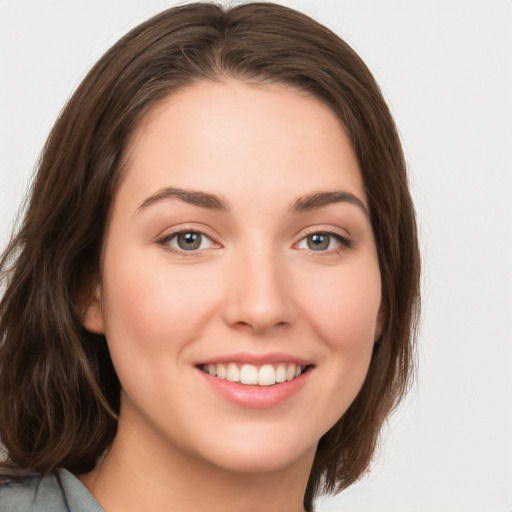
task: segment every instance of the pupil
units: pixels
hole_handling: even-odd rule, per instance
[[[200,247],[201,239],[199,233],[183,233],[178,236],[178,244],[181,249],[188,250],[194,250]]]
[[[324,250],[328,248],[329,244],[329,236],[324,234],[316,234],[308,236],[308,247],[313,250]]]

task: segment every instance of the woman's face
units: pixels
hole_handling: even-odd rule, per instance
[[[330,109],[316,99],[283,86],[252,86],[233,80],[222,84],[200,83],[172,95],[153,110],[138,129],[130,149],[126,173],[116,196],[103,254],[102,278],[84,321],[86,328],[106,334],[113,361],[122,385],[122,402],[118,435],[126,435],[156,457],[178,453],[233,471],[264,471],[284,468],[300,459],[311,461],[319,438],[344,414],[365,380],[374,342],[380,331],[381,282],[375,243],[367,211],[368,205],[355,155],[340,123]]]

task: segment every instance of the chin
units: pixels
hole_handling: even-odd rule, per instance
[[[214,446],[204,447],[203,457],[208,460],[214,465],[227,471],[235,473],[263,473],[283,471],[298,464],[307,464],[309,469],[313,461],[318,441],[308,442],[304,439],[293,439],[293,436],[286,436],[276,428],[276,432],[269,435],[257,435],[254,431],[253,435],[228,436],[225,443],[220,444],[216,442]]]

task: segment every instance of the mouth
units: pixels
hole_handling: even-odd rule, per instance
[[[297,379],[311,368],[313,365],[302,365],[291,362],[286,362],[270,364],[257,365],[246,363],[227,362],[229,363],[207,364],[198,365],[198,368],[212,377],[223,380],[248,386],[258,386],[269,387],[273,386]]]

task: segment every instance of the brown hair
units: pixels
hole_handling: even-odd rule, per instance
[[[115,437],[120,401],[120,386],[103,336],[87,332],[81,324],[83,296],[99,273],[102,244],[115,192],[122,172],[124,151],[141,118],[164,97],[193,82],[209,80],[219,81],[228,76],[251,82],[291,84],[327,103],[344,124],[358,158],[370,208],[371,220],[377,246],[382,282],[382,304],[386,319],[381,339],[375,344],[369,372],[360,392],[344,416],[320,439],[305,498],[308,509],[317,492],[338,492],[356,480],[369,465],[383,421],[407,390],[411,374],[412,346],[419,303],[419,257],[414,210],[408,190],[405,163],[395,125],[374,78],[355,52],[333,32],[299,12],[271,3],[253,3],[226,9],[214,4],[199,3],[168,9],[134,29],[110,49],[89,72],[60,115],[44,148],[23,223],[0,260],[1,284],[5,291],[0,306],[0,436],[7,453],[3,471],[30,470],[45,473],[61,466],[77,474],[90,471]]]

